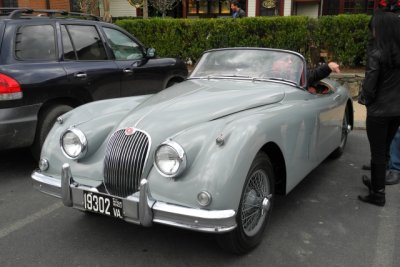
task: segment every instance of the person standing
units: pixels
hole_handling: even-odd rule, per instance
[[[364,196],[358,196],[361,201],[380,206],[384,206],[386,201],[385,194],[385,185],[387,158],[392,140],[400,124],[400,17],[396,13],[400,10],[399,0],[388,0],[380,2],[380,7],[375,10],[371,23],[372,39],[367,52],[367,62],[364,82],[358,100],[360,104],[366,105],[367,113],[366,126],[367,136],[370,144],[371,158],[371,179],[364,175],[361,180],[369,188],[369,194]]]
[[[389,167],[389,170],[386,176],[386,185],[391,185],[398,184],[400,181],[400,129],[399,127],[392,141],[390,148],[390,159],[388,167]]]
[[[232,3],[231,1],[231,6],[230,6],[233,13],[232,14],[232,18],[242,18],[246,16],[245,12],[244,10],[240,8],[238,1],[233,1]]]

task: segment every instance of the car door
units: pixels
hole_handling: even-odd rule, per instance
[[[103,42],[96,26],[92,25],[68,24],[60,24],[62,38],[63,56],[62,64],[67,74],[69,84],[72,90],[82,90],[81,94],[87,94],[91,99],[96,100],[119,97],[121,97],[119,69],[113,60],[109,59]]]
[[[332,90],[322,94],[319,93],[311,96],[312,109],[315,113],[316,119],[317,132],[315,134],[315,140],[311,143],[310,154],[310,159],[323,159],[338,146],[338,142],[340,139],[343,116],[342,96],[335,91]]]
[[[145,53],[145,49],[141,44],[125,33],[118,29],[107,27],[103,27],[103,30],[106,36],[108,44],[114,55],[116,63],[121,73],[121,95],[126,96],[150,94],[160,91],[164,88],[165,80],[167,76],[166,69],[162,64],[157,64],[157,59],[151,59],[146,57]]]

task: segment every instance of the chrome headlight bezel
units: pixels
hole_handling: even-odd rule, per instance
[[[84,133],[80,130],[79,129],[74,127],[70,127],[61,134],[60,139],[60,146],[61,150],[64,155],[65,156],[70,159],[77,160],[85,156],[87,151],[87,146],[88,142],[86,137]],[[72,155],[68,153],[66,147],[65,149],[64,137],[69,133],[71,133],[75,135],[79,141],[80,150],[78,154],[76,155]]]
[[[174,178],[179,176],[186,168],[187,163],[186,154],[184,150],[181,145],[180,146],[177,142],[170,140],[166,140],[166,141],[159,145],[155,151],[154,154],[154,164],[153,164],[157,170],[162,176],[170,178]],[[159,165],[159,153],[161,148],[164,148],[162,147],[167,147],[171,149],[175,154],[175,158],[174,160],[180,165],[175,169],[177,170],[168,172]]]

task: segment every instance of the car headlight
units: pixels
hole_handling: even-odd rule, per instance
[[[167,140],[158,147],[155,152],[155,159],[154,164],[156,168],[163,176],[170,177],[175,177],[182,173],[186,167],[186,155],[182,147],[177,143],[171,140]]]
[[[76,128],[68,128],[61,136],[60,143],[62,151],[66,157],[70,158],[71,159],[77,159],[81,158],[86,154],[87,148],[87,141],[86,137],[82,131]]]

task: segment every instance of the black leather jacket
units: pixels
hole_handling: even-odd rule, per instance
[[[316,83],[325,78],[328,77],[331,72],[331,70],[328,65],[329,64],[324,64],[319,66],[314,69],[309,69],[307,74],[308,80],[308,86],[315,86]]]
[[[383,64],[381,59],[382,57],[381,52],[377,49],[371,49],[368,55],[364,82],[359,97],[358,102],[367,106],[367,115],[375,117],[383,117],[400,116],[400,65],[390,67]]]

